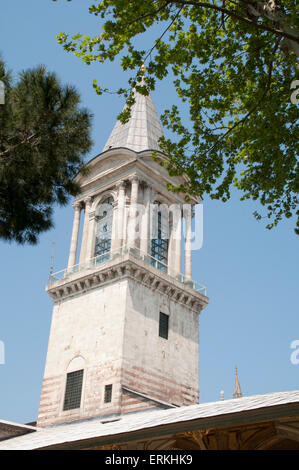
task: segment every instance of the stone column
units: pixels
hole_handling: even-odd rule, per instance
[[[138,194],[139,180],[138,178],[135,174],[131,179],[131,193],[129,213],[128,228],[128,246],[132,248],[136,246],[136,218],[137,212]]]
[[[168,252],[168,274],[172,276],[174,275],[174,269],[173,265],[174,261],[174,234],[173,219],[173,215],[170,211],[169,216],[169,233]],[[172,216],[172,224],[170,224],[170,219]]]
[[[117,195],[117,199],[115,202],[113,213],[112,234],[111,247],[111,251],[121,249],[123,239],[124,235],[124,219],[125,197],[125,181],[121,181],[117,183],[116,187],[118,191]]]
[[[192,229],[191,225],[192,221],[192,206],[189,204],[185,204],[184,207],[185,232],[185,277],[188,279],[192,279],[191,264],[191,247]]]
[[[144,206],[144,210],[141,221],[140,240],[140,248],[141,254],[145,254],[145,255],[149,254],[150,240],[150,213],[151,191],[151,187],[145,183],[146,185],[144,189],[144,198],[143,202]]]
[[[175,276],[181,273],[181,219],[181,209],[180,205],[176,204],[172,204],[169,209],[172,217],[172,225],[169,238],[168,263],[168,272],[171,276]]]
[[[91,205],[91,197],[89,197],[84,200],[85,205],[85,209],[84,222],[82,238],[80,255],[79,264],[84,263],[86,259],[86,252],[88,235],[89,227],[89,213]]]
[[[76,260],[78,241],[79,230],[80,224],[81,204],[77,202],[73,203],[74,213],[73,227],[71,240],[69,257],[68,264],[68,270],[76,264]]]
[[[129,211],[129,203],[128,198],[129,197],[125,196],[124,201],[123,221],[123,228],[122,237],[123,235],[122,246],[123,248],[127,248],[128,244],[127,233],[128,233],[128,229]]]
[[[88,229],[86,246],[85,261],[89,260],[95,256],[95,244],[96,226],[96,222],[95,211],[88,213]]]

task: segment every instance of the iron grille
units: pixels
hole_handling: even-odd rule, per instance
[[[109,259],[109,253],[111,249],[111,239],[98,239],[96,245],[96,250],[95,252],[96,256],[107,254],[107,258],[106,256],[104,260]]]
[[[158,212],[158,238],[151,240],[151,256],[157,260],[157,264],[153,259],[150,263],[155,266],[163,272],[167,272],[168,256],[168,239],[163,238],[162,227],[162,219],[161,212]],[[161,261],[161,263],[158,262]]]
[[[80,408],[81,401],[81,397],[83,378],[83,370],[79,370],[67,374],[66,388],[65,392],[64,405],[63,410],[69,410],[73,409]]]
[[[109,259],[109,253],[111,249],[112,228],[113,212],[113,205],[112,207],[113,198],[109,197],[100,205],[99,210],[100,211],[97,217],[97,233],[95,251],[95,256],[101,255],[101,260],[101,262],[105,261]],[[106,256],[102,256],[103,255],[108,255]]]
[[[104,402],[107,403],[111,402],[112,398],[112,384],[108,384],[110,385],[105,385],[105,391],[104,398]]]
[[[160,312],[159,323],[159,336],[163,338],[168,339],[169,320],[169,315]]]

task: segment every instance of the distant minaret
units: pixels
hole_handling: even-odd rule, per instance
[[[236,365],[235,368],[235,380],[234,389],[233,398],[241,398],[242,396],[241,388],[240,385],[238,377],[238,370]]]

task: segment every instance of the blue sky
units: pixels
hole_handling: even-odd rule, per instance
[[[283,221],[277,229],[267,231],[262,222],[258,223],[251,214],[260,207],[250,202],[240,202],[238,193],[233,192],[232,199],[226,203],[204,199],[204,241],[201,249],[193,253],[193,279],[207,286],[210,303],[200,316],[200,402],[219,400],[222,389],[226,400],[232,397],[234,381],[234,366],[238,365],[240,383],[244,396],[299,389],[299,366],[291,363],[291,342],[299,338],[298,305],[298,237],[293,233],[294,220]],[[55,209],[55,228],[41,236],[39,244],[33,247],[0,242],[0,339],[5,345],[5,364],[0,365],[0,419],[21,422],[35,421],[37,415],[51,319],[52,303],[45,291],[50,269],[53,239],[56,238],[55,271],[66,268],[72,227],[73,211],[70,203],[67,207]],[[73,2],[44,0],[12,0],[1,4],[0,29],[0,52],[15,76],[24,69],[43,64],[51,71],[55,71],[63,82],[75,85],[82,97],[82,102],[93,114],[93,148],[88,156],[88,160],[100,153],[124,104],[118,96],[108,94],[98,97],[92,89],[93,78],[114,90],[126,85],[126,77],[116,60],[113,64],[87,66],[74,56],[65,52],[55,39],[60,31],[73,33],[84,32],[92,35],[98,32],[99,20],[88,15],[88,7],[93,1],[72,0]],[[159,115],[176,98],[168,81],[158,84],[153,97]],[[148,48],[152,45],[153,38],[148,36]]]

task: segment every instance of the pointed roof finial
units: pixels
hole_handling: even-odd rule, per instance
[[[238,369],[236,365],[235,368],[235,380],[234,389],[233,398],[241,398],[242,396],[241,388],[240,385],[238,377]]]

